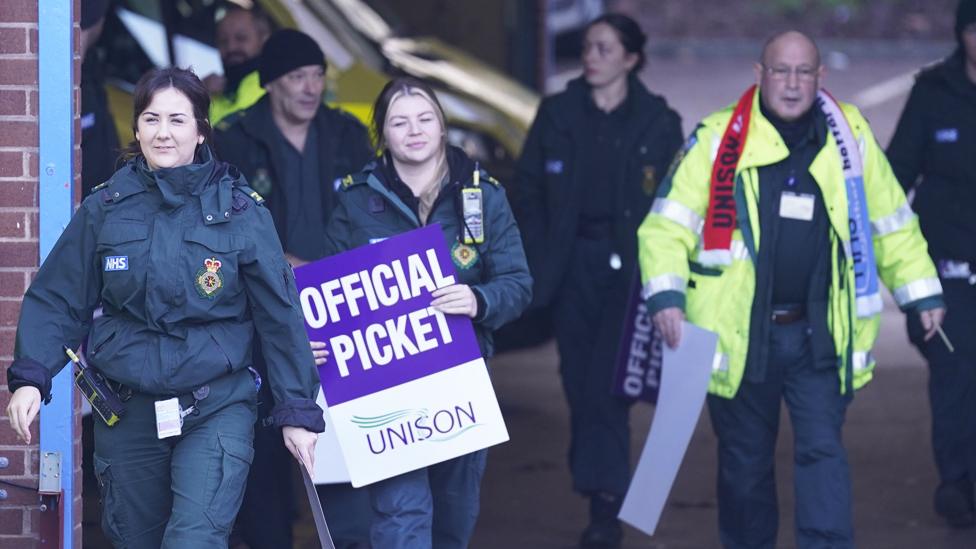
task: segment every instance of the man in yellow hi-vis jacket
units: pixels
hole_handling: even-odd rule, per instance
[[[846,409],[854,391],[869,382],[875,364],[870,352],[878,332],[881,307],[879,280],[891,289],[901,309],[919,315],[930,339],[944,316],[941,287],[914,215],[866,121],[854,107],[837,101],[820,88],[824,71],[816,45],[806,36],[793,30],[770,38],[755,69],[757,82],[736,104],[706,117],[684,147],[638,232],[643,291],[656,326],[671,347],[679,344],[683,319],[720,334],[708,396],[709,411],[719,442],[719,527],[725,548],[773,548],[778,522],[774,475],[774,453],[781,399],[786,401],[795,435],[796,536],[798,548],[853,547],[849,469],[841,434]]]

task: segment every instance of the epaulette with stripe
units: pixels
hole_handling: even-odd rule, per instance
[[[232,204],[234,211],[237,212],[247,209],[247,201],[244,196],[259,205],[264,204],[264,199],[260,194],[253,190],[249,185],[239,184],[232,187],[235,192]]]
[[[354,174],[349,174],[342,178],[341,185],[341,189],[345,190],[355,186],[367,183],[368,177],[367,172],[358,172]]]

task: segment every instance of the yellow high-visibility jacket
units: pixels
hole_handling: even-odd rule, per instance
[[[720,335],[708,392],[730,399],[735,395],[744,374],[750,335],[750,323],[756,280],[755,259],[760,245],[758,168],[778,163],[788,156],[788,150],[777,131],[761,114],[759,92],[755,94],[748,135],[736,172],[735,193],[738,223],[733,235],[731,264],[705,269],[697,262],[708,203],[713,160],[734,108],[734,104],[705,118],[674,162],[647,217],[638,230],[638,245],[644,297],[651,313],[674,306],[684,308],[688,321]],[[840,104],[856,140],[863,162],[863,175],[873,236],[874,253],[880,279],[890,289],[903,311],[941,303],[941,286],[915,216],[867,122],[853,105]],[[854,265],[851,259],[847,196],[841,161],[833,135],[827,131],[827,141],[808,168],[821,190],[832,230],[830,236],[831,267],[827,321],[836,348],[841,392],[847,387],[846,372],[853,371],[852,387],[857,390],[871,380],[875,363],[871,351],[880,327],[880,314],[859,319],[855,305]]]
[[[220,120],[235,112],[246,109],[256,103],[265,94],[265,90],[260,84],[259,72],[255,70],[243,78],[233,96],[221,95],[212,98],[210,107],[209,118],[211,126],[215,127]]]

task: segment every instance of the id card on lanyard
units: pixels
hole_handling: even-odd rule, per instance
[[[463,235],[464,234],[463,242],[466,244],[480,244],[484,243],[484,219],[483,194],[479,184],[480,182],[480,172],[476,169],[473,176],[473,186],[463,188],[461,192],[462,196],[462,213],[464,225]]]

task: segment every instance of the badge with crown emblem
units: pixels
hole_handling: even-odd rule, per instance
[[[213,299],[223,286],[223,276],[220,270],[222,263],[217,258],[213,257],[205,260],[204,265],[196,274],[196,288],[201,297]]]

